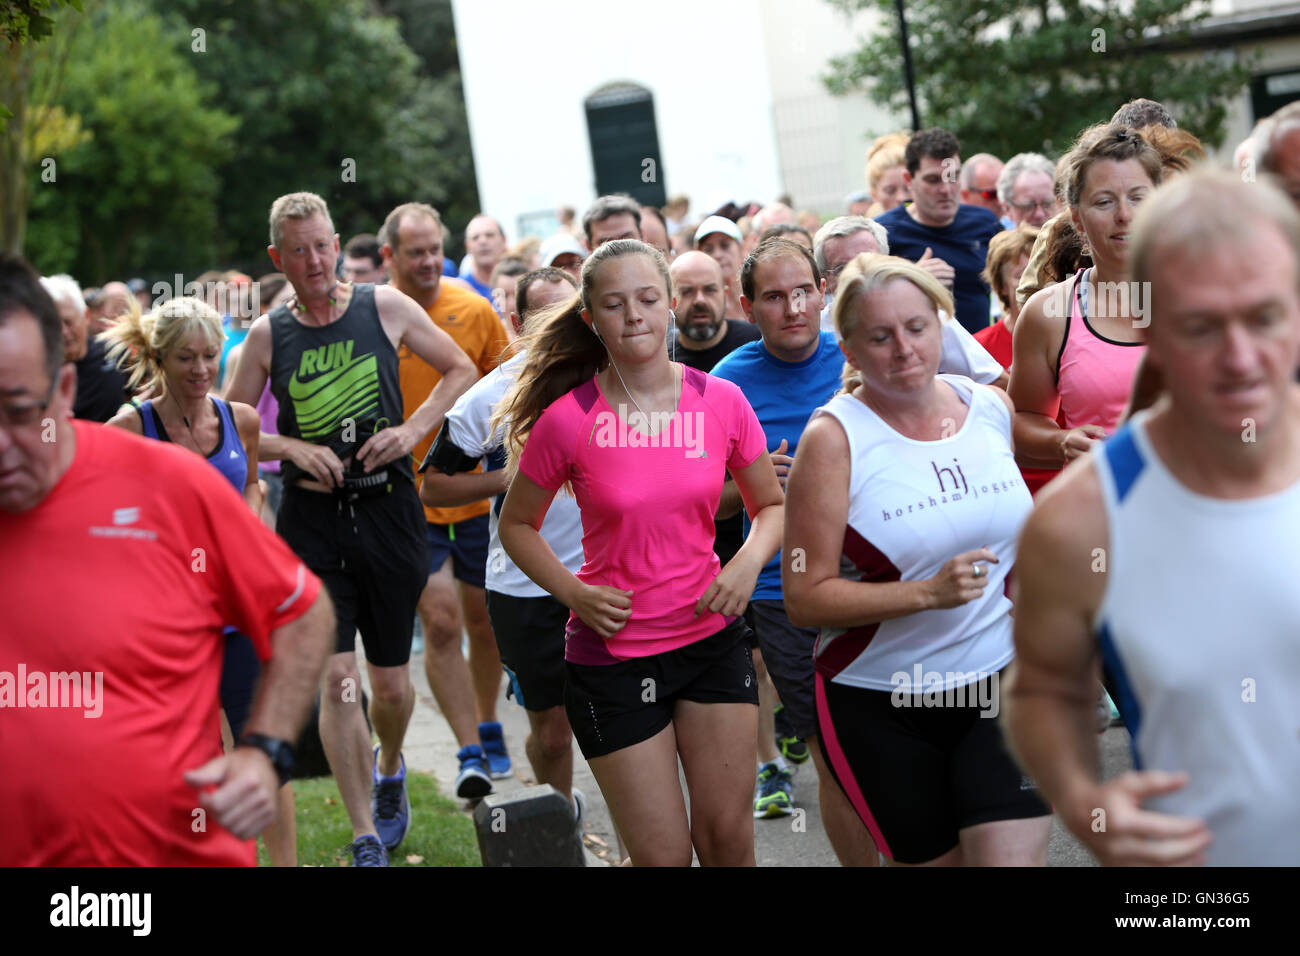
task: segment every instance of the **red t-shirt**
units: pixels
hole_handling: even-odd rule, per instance
[[[115,428],[76,421],[76,458],[43,503],[23,514],[0,513],[0,576],[8,596],[0,628],[0,865],[254,865],[255,845],[238,839],[199,809],[198,794],[182,777],[222,753],[218,711],[226,623],[248,634],[263,661],[270,658],[270,633],[302,615],[316,599],[321,584],[280,539],[263,526],[221,474],[189,450],[137,437]]]
[[[1013,337],[1004,320],[999,321],[975,333],[973,337],[1009,372],[1011,368],[1013,357]],[[1022,476],[1032,496],[1048,482],[1060,474],[1060,469],[1027,468],[1021,467]]]

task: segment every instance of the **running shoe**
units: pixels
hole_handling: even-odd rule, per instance
[[[810,755],[807,744],[798,737],[783,704],[778,704],[774,711],[775,731],[775,741],[778,749],[786,759],[795,764],[801,764],[809,759]]]
[[[758,794],[755,800],[754,811],[754,818],[771,818],[793,814],[793,776],[790,771],[781,769],[774,763],[766,763],[760,769],[757,776],[757,788]]]
[[[375,836],[367,834],[355,840],[351,847],[354,867],[385,867],[389,865],[387,853],[379,839]]]
[[[467,745],[456,754],[461,767],[455,782],[457,796],[466,799],[477,799],[491,794],[494,788],[489,773],[489,768],[481,747],[477,745]]]
[[[377,833],[386,850],[392,851],[400,844],[408,832],[410,823],[410,803],[405,781],[406,773],[403,755],[399,755],[400,767],[399,774],[394,777],[381,777],[378,772],[379,746],[374,748],[374,761],[372,767],[372,790],[370,807]]]
[[[491,779],[503,779],[513,775],[512,764],[505,745],[502,726],[499,722],[486,722],[478,724],[478,730],[483,752],[488,761]]]

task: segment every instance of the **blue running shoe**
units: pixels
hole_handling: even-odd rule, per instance
[[[507,778],[513,776],[512,763],[505,745],[502,726],[499,722],[486,722],[478,724],[478,730],[483,752],[488,762],[491,779]]]
[[[793,775],[790,771],[781,769],[774,763],[766,763],[760,769],[757,776],[757,795],[754,806],[754,818],[766,818],[793,815]]]
[[[458,752],[457,757],[460,763],[460,769],[455,784],[457,797],[467,799],[477,799],[491,794],[494,788],[490,777],[488,764],[481,747],[477,745],[467,745]]]
[[[377,837],[367,834],[354,841],[351,847],[353,856],[352,867],[387,867],[389,864],[386,850]]]
[[[370,807],[377,833],[386,850],[392,851],[400,844],[408,832],[410,823],[410,803],[405,781],[406,772],[403,756],[399,754],[400,768],[397,777],[381,777],[378,772],[379,746],[374,748],[374,761],[372,767],[372,790]]]

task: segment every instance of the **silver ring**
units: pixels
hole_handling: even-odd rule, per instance
[[[982,566],[978,564],[973,563],[973,572],[972,572],[975,577],[979,577],[983,576],[984,570]]]

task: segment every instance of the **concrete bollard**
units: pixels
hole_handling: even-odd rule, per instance
[[[585,866],[583,848],[574,817],[572,804],[547,783],[529,787],[511,793],[490,795],[482,799],[473,813],[483,865],[487,867],[508,866]]]

